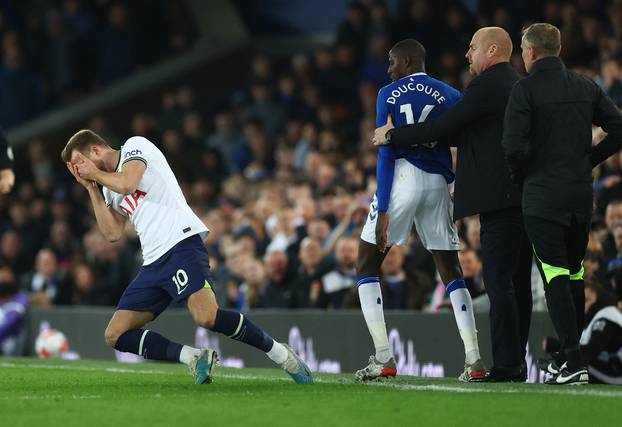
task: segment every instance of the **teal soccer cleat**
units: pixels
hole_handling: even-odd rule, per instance
[[[309,368],[306,364],[293,350],[289,345],[283,344],[288,352],[288,356],[285,362],[281,366],[291,377],[297,384],[313,384],[313,378],[311,372]]]
[[[193,362],[190,366],[190,370],[195,379],[195,384],[208,384],[212,382],[212,374],[218,359],[217,353],[215,351],[208,349],[202,349],[200,354],[196,356]]]

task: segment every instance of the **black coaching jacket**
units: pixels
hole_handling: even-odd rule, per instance
[[[441,116],[435,119],[394,129],[391,131],[391,143],[408,146],[433,142],[447,143],[458,147],[455,188],[454,220],[467,216],[520,206],[520,191],[511,181],[508,167],[505,163],[501,143],[503,131],[503,115],[512,86],[520,78],[509,62],[503,62],[492,66],[473,79],[464,92],[464,97]]]
[[[573,215],[580,222],[590,222],[593,200],[592,168],[622,148],[622,115],[612,101],[596,83],[567,69],[559,57],[546,57],[535,62],[529,76],[521,80],[514,86],[505,112],[504,133],[502,143],[511,172],[515,181],[523,186],[522,206],[524,215],[540,217],[569,225]],[[600,126],[609,134],[598,146],[592,147],[592,124]]]

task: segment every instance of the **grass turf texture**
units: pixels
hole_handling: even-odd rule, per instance
[[[281,370],[216,368],[214,384],[195,386],[184,365],[149,363],[135,365],[85,360],[76,361],[0,358],[0,426],[157,426],[161,425],[254,426],[404,426],[408,425],[461,426],[506,425],[527,426],[618,425],[622,415],[622,388],[614,386],[557,387],[523,384],[464,384],[449,378],[441,379],[404,377],[385,383],[355,384],[351,375],[315,374],[316,384],[309,386],[297,386]]]

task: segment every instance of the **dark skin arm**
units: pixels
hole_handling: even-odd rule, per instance
[[[385,254],[387,247],[387,233],[389,222],[389,217],[387,212],[378,212],[378,217],[376,223],[375,231],[376,239],[376,246],[379,252]]]

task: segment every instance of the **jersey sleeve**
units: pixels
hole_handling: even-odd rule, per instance
[[[102,188],[102,193],[105,203],[106,207],[110,207],[112,204],[112,198],[110,192],[107,188]]]
[[[388,210],[394,175],[395,161],[394,148],[390,145],[385,145],[378,148],[378,156],[376,172],[377,174],[377,187],[376,196],[378,200],[378,208],[379,212],[385,212]],[[378,94],[377,98],[376,113],[376,125],[379,127],[386,124],[389,113],[382,88]]]
[[[128,139],[124,145],[122,152],[123,157],[120,164],[124,164],[129,161],[136,160],[142,161],[147,167],[153,152],[153,145],[147,138],[136,136]]]
[[[378,92],[376,106],[376,127],[384,126],[387,122],[389,112],[386,101],[385,92],[384,94],[384,88]]]
[[[395,157],[394,148],[390,145],[379,146],[378,154],[378,158],[376,171],[377,175],[377,187],[376,196],[378,200],[378,212],[387,212],[389,207],[390,197],[391,193],[395,167]]]

